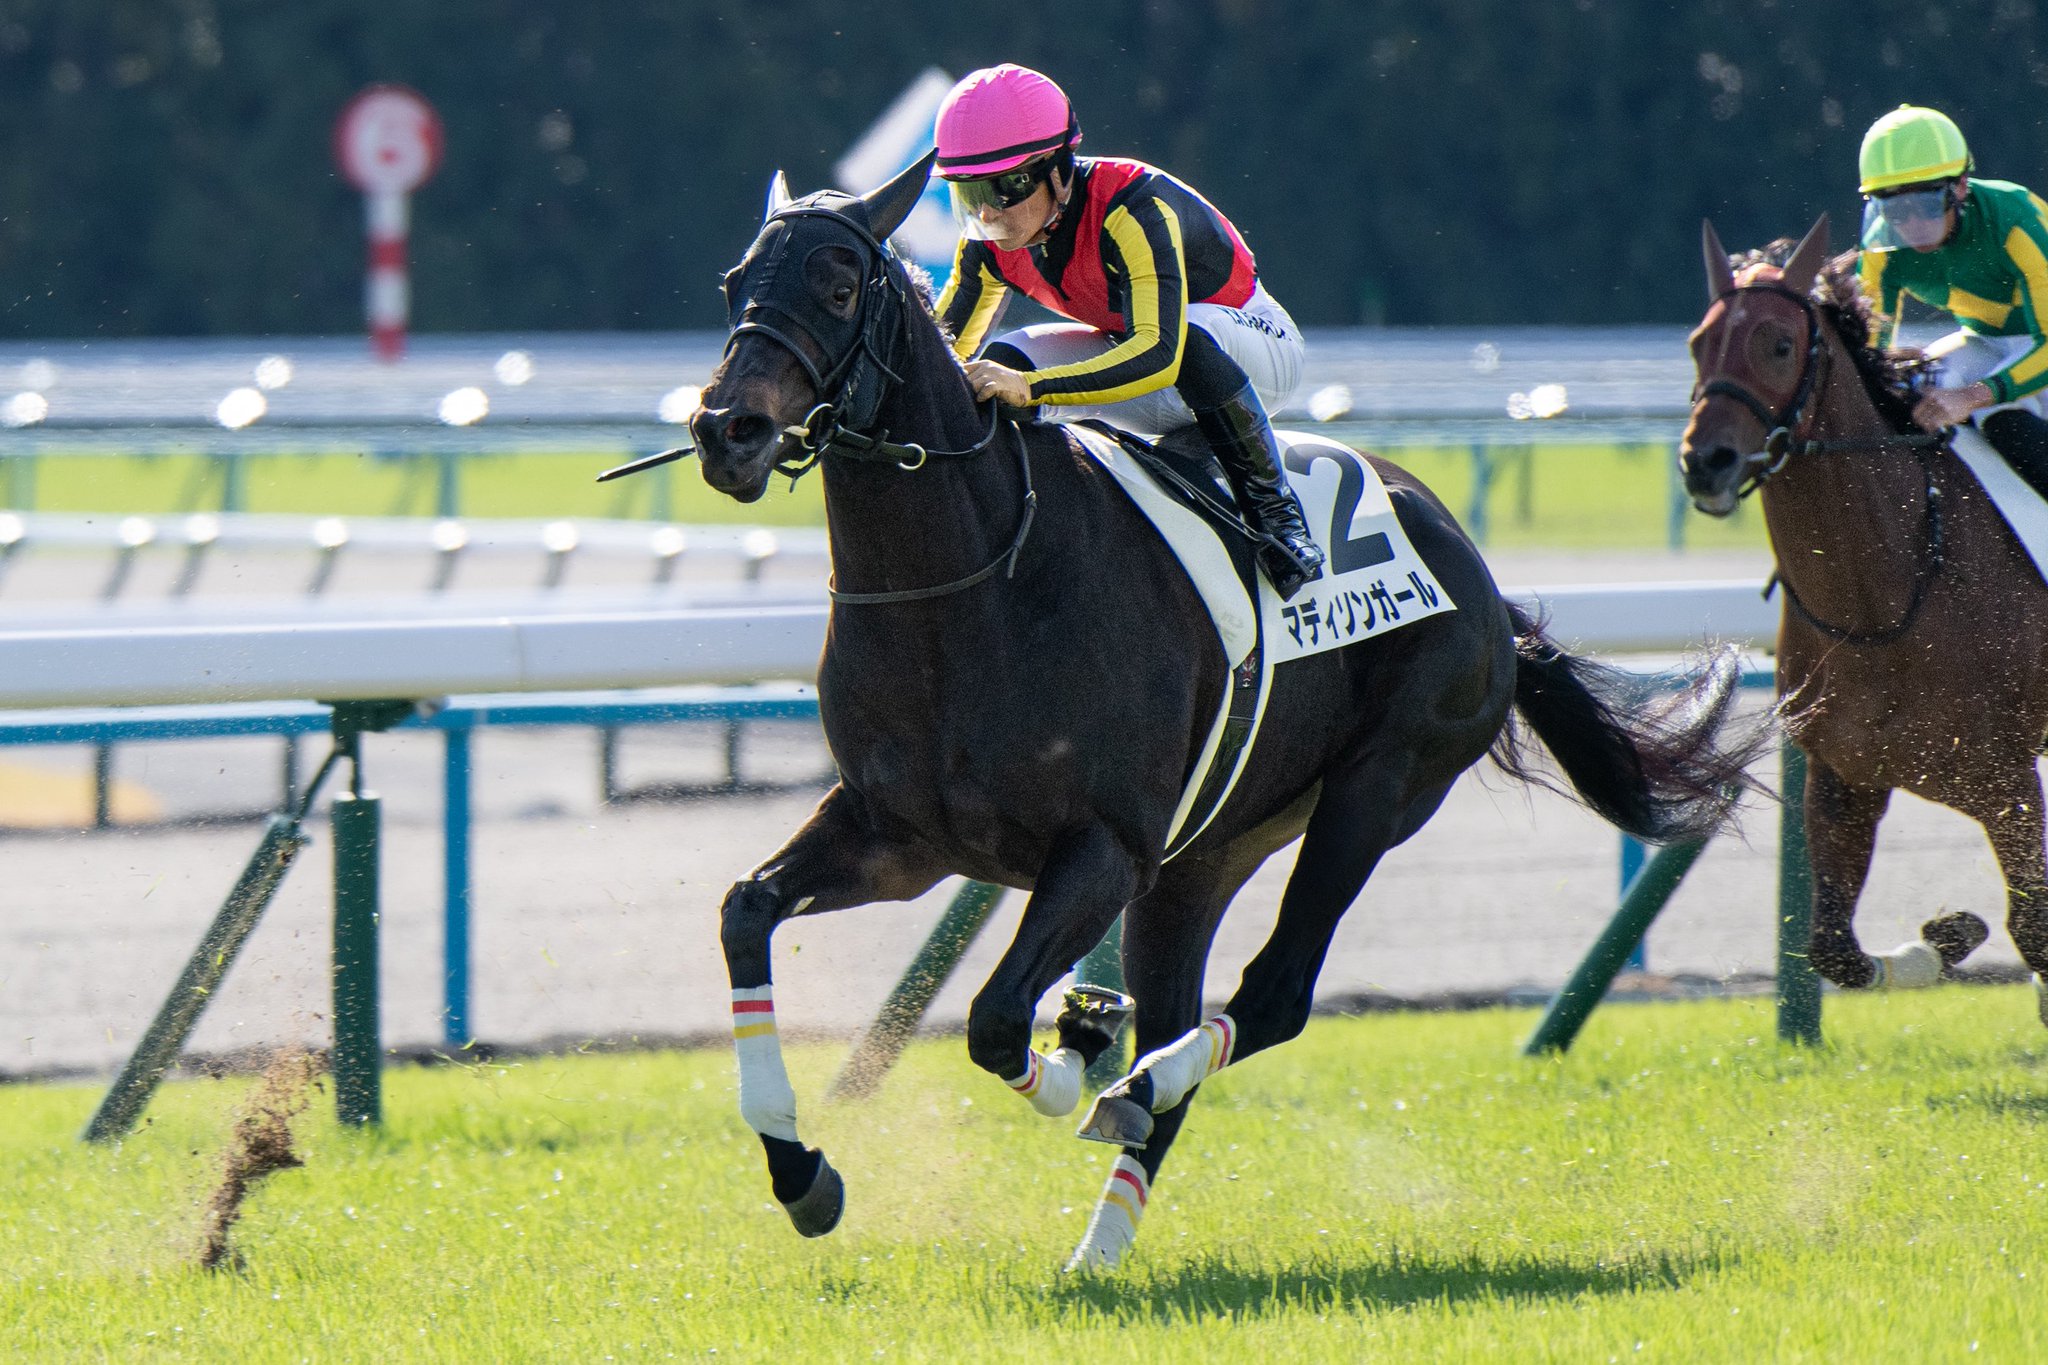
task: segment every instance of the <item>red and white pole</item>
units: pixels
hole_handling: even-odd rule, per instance
[[[403,86],[380,84],[362,90],[343,111],[334,130],[335,155],[346,177],[366,195],[368,270],[365,299],[373,352],[380,361],[396,361],[403,353],[408,322],[410,289],[406,261],[410,193],[434,174],[441,160],[443,139],[439,117],[422,96]]]
[[[366,309],[373,354],[381,361],[397,361],[403,354],[409,309],[409,284],[406,259],[406,242],[409,220],[409,196],[401,192],[374,192],[366,195],[368,255]]]

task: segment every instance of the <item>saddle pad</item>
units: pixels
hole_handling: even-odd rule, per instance
[[[1974,425],[1962,425],[1952,431],[1951,446],[1978,481],[2026,551],[2044,581],[2048,581],[2048,504],[2018,475]]]
[[[1261,580],[1261,604],[1267,653],[1276,664],[1325,652],[1389,632],[1429,616],[1457,609],[1402,531],[1383,482],[1369,460],[1349,447],[1319,436],[1285,432],[1285,463],[1310,529],[1329,557],[1323,574],[1285,603]]]
[[[1156,484],[1148,471],[1109,436],[1075,423],[1067,428],[1112,476],[1159,531],[1207,605],[1231,668],[1223,700],[1170,826],[1165,856],[1170,859],[1189,845],[1222,807],[1250,757],[1266,708],[1273,668],[1283,659],[1298,659],[1353,643],[1456,607],[1407,540],[1376,470],[1356,451],[1324,438],[1288,433],[1281,436],[1292,484],[1300,496],[1309,527],[1329,557],[1324,576],[1283,603],[1262,574],[1257,577],[1258,615],[1215,529]]]
[[[1241,666],[1258,645],[1259,626],[1249,598],[1224,546],[1203,519],[1160,488],[1141,464],[1111,438],[1082,424],[1069,424],[1064,428],[1108,471],[1157,530],[1178,559],[1211,614],[1231,669]]]

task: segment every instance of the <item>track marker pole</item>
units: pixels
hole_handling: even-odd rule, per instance
[[[1618,909],[1522,1049],[1525,1056],[1566,1051],[1634,949],[1707,844],[1702,840],[1662,847],[1648,861],[1624,895]]]
[[[827,1099],[862,1099],[873,1093],[915,1030],[927,1008],[1001,900],[1005,887],[968,881],[956,895],[827,1091]]]

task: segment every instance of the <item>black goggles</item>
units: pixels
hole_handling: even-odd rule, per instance
[[[956,202],[971,211],[987,207],[1006,211],[1024,203],[1049,176],[1052,159],[1046,158],[1035,163],[991,176],[968,180],[949,180],[948,185]]]

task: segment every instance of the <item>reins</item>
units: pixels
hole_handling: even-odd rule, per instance
[[[988,398],[988,427],[979,440],[961,449],[935,450],[918,443],[891,441],[887,430],[861,431],[879,410],[889,390],[903,381],[892,362],[904,337],[910,311],[906,283],[892,267],[896,257],[865,225],[832,207],[800,203],[770,213],[767,222],[808,216],[828,219],[852,232],[868,250],[873,270],[854,317],[855,342],[821,372],[804,350],[779,329],[749,319],[732,328],[726,347],[746,332],[757,332],[795,354],[822,399],[801,422],[785,427],[780,435],[795,443],[799,455],[776,460],[772,468],[796,481],[828,456],[893,466],[910,473],[933,459],[967,459],[981,454],[993,446],[1001,426],[999,401]],[[883,592],[848,592],[828,584],[830,599],[838,605],[877,605],[927,600],[961,592],[986,581],[1000,570],[1013,577],[1039,505],[1026,447],[1020,435],[1016,445],[1024,492],[1018,526],[1008,546],[991,563],[961,578],[928,587]],[[859,413],[850,423],[845,417],[850,393],[862,387]],[[864,377],[859,363],[865,356],[873,371]],[[750,300],[742,317],[754,309]]]

